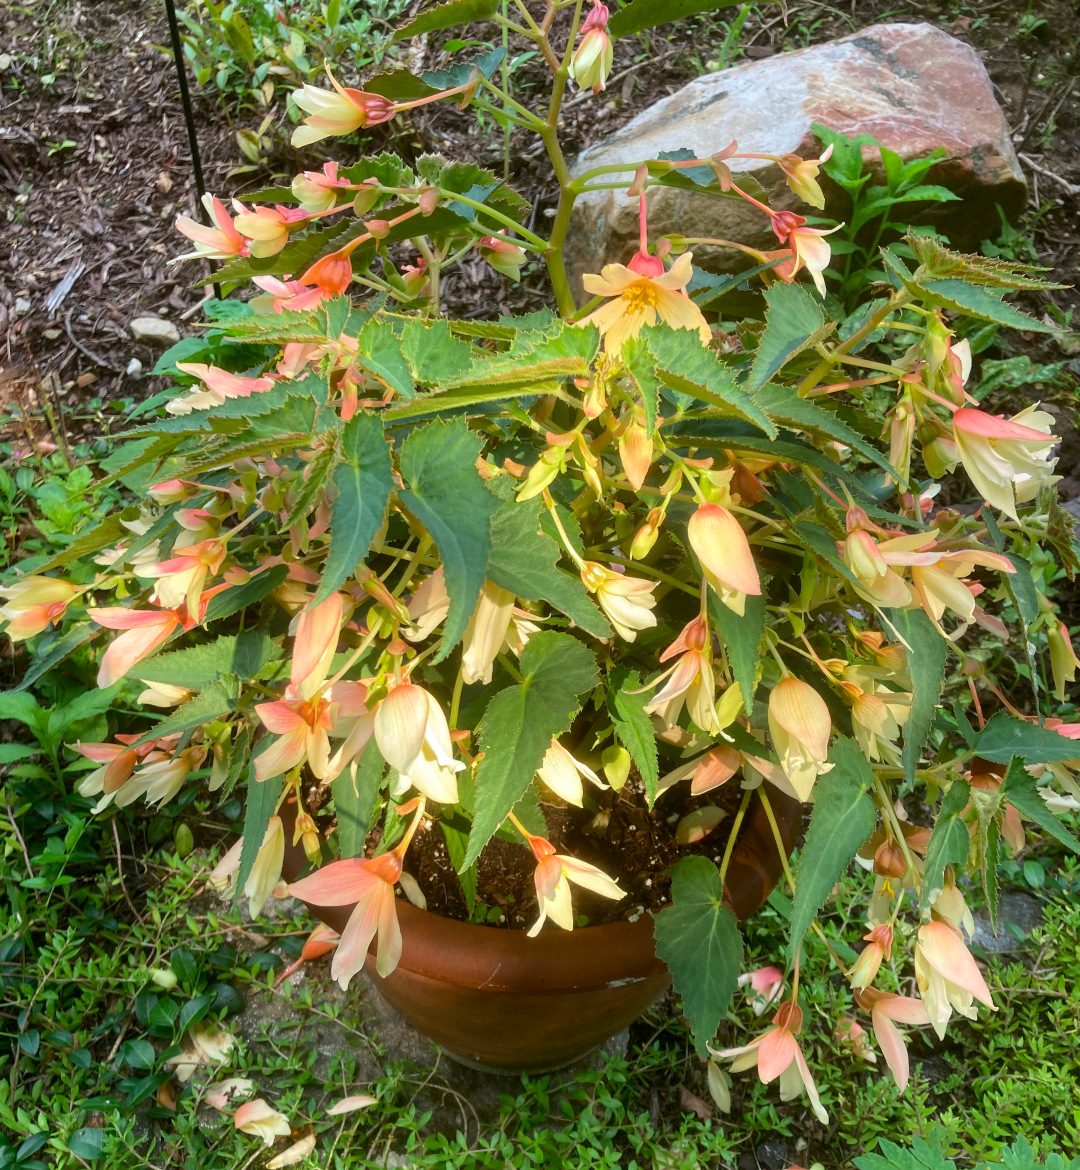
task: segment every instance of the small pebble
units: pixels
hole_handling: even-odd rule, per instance
[[[137,358],[133,358],[126,367],[125,374],[132,379],[137,379],[142,376],[144,367],[142,362]]]

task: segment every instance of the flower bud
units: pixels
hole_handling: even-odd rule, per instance
[[[517,493],[517,502],[523,502],[540,494],[557,476],[564,466],[564,451],[553,447],[545,451],[529,471],[524,483]]]
[[[520,272],[526,260],[526,252],[519,246],[493,236],[487,236],[478,240],[476,245],[482,256],[493,269],[514,282],[520,281]]]
[[[646,520],[635,536],[630,549],[631,558],[635,560],[642,560],[648,555],[657,540],[659,528],[663,520],[663,514],[659,508],[655,508],[650,511]]]
[[[632,487],[637,491],[642,487],[652,464],[654,446],[652,438],[648,436],[644,423],[634,418],[623,432],[618,441],[618,450],[625,474]]]
[[[919,430],[919,437],[922,448],[923,461],[929,474],[936,479],[941,478],[952,471],[960,461],[960,453],[958,445],[953,437],[933,423],[925,423]]]
[[[364,226],[369,233],[377,240],[382,240],[390,233],[390,225],[388,221],[384,219],[372,219],[365,222]]]
[[[631,764],[631,758],[628,752],[624,747],[617,745],[612,745],[605,749],[602,755],[602,765],[605,776],[611,786],[616,792],[621,791],[628,778]]]
[[[595,3],[582,26],[580,40],[571,60],[570,73],[581,90],[590,89],[595,94],[603,90],[612,67],[613,59],[612,41],[607,29],[609,10],[603,3]]]
[[[191,828],[184,822],[179,822],[174,831],[174,845],[177,855],[181,858],[187,857],[194,850],[194,839]]]
[[[419,198],[419,205],[422,216],[427,217],[431,215],[438,205],[440,197],[439,192],[433,188],[426,188],[421,194]]]

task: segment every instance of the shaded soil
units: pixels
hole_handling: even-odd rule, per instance
[[[682,857],[699,853],[719,862],[729,836],[730,822],[742,794],[737,784],[729,783],[699,797],[690,796],[687,781],[662,796],[654,810],[648,810],[640,785],[630,780],[619,795],[609,791],[596,793],[598,812],[555,804],[542,805],[550,839],[557,851],[597,866],[617,881],[628,896],[617,903],[572,885],[575,915],[585,915],[593,925],[639,916],[644,910],[655,910],[670,902],[670,879],[666,871]],[[477,866],[477,898],[480,908],[493,908],[483,919],[487,924],[515,928],[530,928],[538,914],[533,877],[537,862],[524,842],[495,838],[486,846]],[[440,830],[434,826],[414,839],[405,860],[405,869],[416,878],[432,910],[448,917],[469,921],[469,907]],[[694,809],[711,804],[724,810],[725,818],[711,834],[693,845],[681,846],[674,838],[679,819]]]
[[[176,213],[195,211],[194,185],[172,61],[157,48],[168,40],[159,6],[121,0],[114,5],[8,8],[3,16],[4,46],[16,46],[0,73],[0,185],[6,247],[0,253],[0,411],[20,405],[35,416],[35,436],[44,451],[56,441],[44,416],[45,398],[73,437],[99,437],[110,429],[106,399],[141,398],[161,387],[146,375],[158,353],[132,340],[129,322],[140,314],[166,317],[184,333],[195,329],[202,292],[188,287],[198,276],[197,265],[167,266],[181,243],[172,226]],[[1027,222],[1040,256],[1062,283],[1074,284],[1080,252],[1080,14],[1066,0],[1047,0],[1025,24],[1027,0],[980,5],[854,0],[845,7],[790,3],[787,18],[771,4],[750,15],[730,64],[829,39],[878,20],[931,20],[977,48],[994,81],[1032,183]],[[728,27],[719,14],[694,18],[669,40],[670,27],[617,41],[610,88],[599,97],[574,95],[565,106],[562,131],[568,156],[611,131],[718,60]],[[394,149],[408,158],[431,150],[501,169],[502,132],[490,122],[478,130],[470,115],[444,104],[374,129],[363,149]],[[207,185],[216,193],[240,195],[314,160],[310,151],[301,159],[285,145],[284,133],[262,173],[231,176],[241,159],[232,131],[259,126],[262,110],[222,111],[211,93],[195,93],[197,121]],[[446,310],[455,315],[485,317],[537,308],[549,301],[545,280],[534,268],[518,286],[508,284],[477,257],[447,277]],[[557,192],[534,140],[517,131],[511,143],[511,180],[533,203],[532,224],[544,229]],[[1064,313],[1080,306],[1076,290],[1026,296],[1029,308],[1041,316],[1051,303]],[[514,72],[515,91],[527,99],[542,86],[542,64],[534,58]],[[1060,358],[1053,341],[1022,336],[1012,342],[1041,362]],[[438,68],[450,63],[439,34],[421,50],[420,68]],[[25,436],[9,431],[3,436],[21,446]],[[357,82],[343,62],[344,82]],[[127,373],[133,358],[144,373]]]

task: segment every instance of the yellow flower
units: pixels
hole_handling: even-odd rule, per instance
[[[601,275],[587,274],[583,277],[584,287],[590,294],[613,298],[582,320],[581,324],[595,324],[604,337],[606,352],[617,355],[625,341],[636,336],[644,326],[656,324],[658,319],[675,328],[696,330],[703,344],[709,344],[711,331],[699,308],[684,292],[692,274],[692,253],[687,252],[677,258],[670,270],[655,276],[646,275],[622,264],[605,265]]]

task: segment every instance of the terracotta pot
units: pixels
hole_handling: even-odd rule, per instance
[[[364,970],[376,989],[404,1019],[458,1060],[498,1072],[539,1071],[559,1068],[590,1052],[632,1022],[664,992],[671,980],[666,967],[655,955],[651,916],[573,930],[546,929],[532,939],[525,932],[470,924],[422,911],[401,898],[397,905],[404,946],[398,968],[385,980],[375,973],[372,953]],[[729,864],[725,897],[741,919],[760,908],[783,870],[761,803],[754,800]],[[801,805],[773,790],[769,794],[789,853],[800,827]],[[315,915],[341,933],[352,908],[310,906]],[[283,871],[287,881],[295,878],[306,864],[302,850],[288,847]]]

